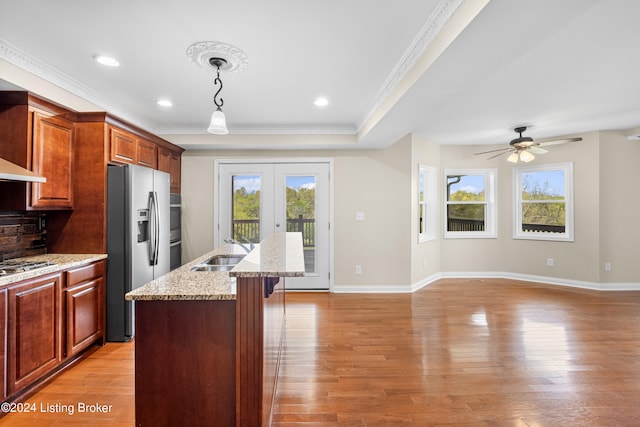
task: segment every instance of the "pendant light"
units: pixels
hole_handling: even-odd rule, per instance
[[[210,124],[207,130],[210,134],[223,135],[228,134],[228,130],[226,126],[226,118],[221,108],[224,102],[221,97],[218,102],[217,98],[221,91],[223,86],[220,76],[220,67],[226,64],[226,60],[222,58],[213,57],[209,59],[211,65],[216,67],[216,77],[214,81],[214,85],[220,85],[214,96],[213,101],[217,108],[212,114]]]
[[[222,108],[224,102],[222,98],[218,98],[223,86],[220,76],[220,72],[231,73],[240,73],[248,67],[248,57],[242,50],[232,45],[217,41],[202,41],[194,43],[187,48],[187,56],[198,66],[208,70],[213,69],[216,73],[216,77],[214,81],[214,85],[219,86],[214,96],[213,100],[216,108],[211,117],[210,123],[207,132],[218,135],[224,135],[229,133],[226,124],[226,118]]]

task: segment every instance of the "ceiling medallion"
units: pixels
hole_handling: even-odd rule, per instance
[[[218,70],[217,66],[210,62],[210,58],[222,58],[226,63],[219,65],[219,70],[229,73],[238,73],[244,71],[248,66],[248,57],[242,50],[234,46],[225,43],[213,41],[201,41],[193,44],[188,47],[186,52],[188,57],[197,65],[206,69],[210,69],[214,71]]]

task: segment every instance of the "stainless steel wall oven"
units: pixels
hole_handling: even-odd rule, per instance
[[[173,270],[181,265],[181,194],[171,193],[170,196],[170,269]]]

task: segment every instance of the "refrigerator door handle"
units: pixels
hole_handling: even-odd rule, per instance
[[[155,242],[154,261],[154,265],[158,265],[159,258],[160,238],[160,212],[158,203],[158,199],[157,192],[153,192],[154,197],[155,225]]]
[[[149,217],[150,224],[149,225],[150,238],[149,253],[149,259],[150,265],[157,265],[158,258],[157,254],[158,248],[158,214],[156,196],[156,192],[150,192],[149,207],[150,214]]]

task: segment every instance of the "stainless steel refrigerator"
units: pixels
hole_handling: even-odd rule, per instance
[[[140,166],[131,165],[121,166],[109,165],[107,187],[107,289],[106,293],[107,305],[106,311],[107,323],[106,331],[107,341],[128,341],[135,336],[135,304],[131,301],[126,301],[124,295],[128,292],[169,272],[170,264],[170,177],[167,173]]]

